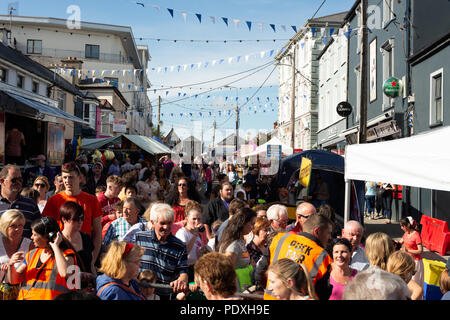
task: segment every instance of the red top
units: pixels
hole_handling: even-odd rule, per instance
[[[46,216],[50,217],[54,219],[59,223],[61,230],[63,230],[63,225],[60,216],[60,209],[63,203],[68,201],[72,201],[77,203],[83,207],[84,211],[84,216],[85,218],[80,231],[89,234],[87,235],[92,235],[92,231],[93,221],[97,218],[102,218],[102,212],[100,204],[95,196],[82,191],[76,196],[70,196],[65,193],[65,191],[63,191],[49,198],[43,211],[42,216]]]
[[[185,207],[178,204],[176,204],[173,206],[174,214],[175,212],[174,220],[173,222],[175,223],[181,221],[183,221],[185,217],[185,211],[184,213]]]
[[[422,241],[420,235],[417,231],[413,231],[413,232],[409,234],[405,232],[402,238],[406,249],[411,250],[418,250],[418,245],[422,245]],[[420,254],[413,254],[408,252],[408,254],[412,256],[415,260],[419,260],[422,258]]]
[[[106,193],[103,191],[98,194],[97,198],[99,202],[102,209],[102,212],[103,216],[110,215],[108,214],[115,213],[114,204],[120,201],[121,200],[117,197],[113,198],[109,198],[104,195]]]

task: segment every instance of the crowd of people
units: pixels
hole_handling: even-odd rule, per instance
[[[278,187],[275,177],[260,176],[256,166],[239,175],[232,164],[210,162],[201,164],[174,163],[168,155],[152,162],[141,159],[132,163],[128,157],[121,164],[118,159],[89,161],[85,155],[62,165],[60,174],[46,169],[45,158],[40,157],[38,167],[24,172],[15,164],[7,164],[0,172],[0,231],[1,295],[3,300],[52,300],[77,299],[128,300],[173,300],[218,299],[237,300],[257,297],[270,300],[370,300],[424,299],[424,268],[421,255],[423,248],[416,222],[410,216],[399,222],[404,234],[400,242],[379,231],[366,236],[363,225],[357,221],[349,221],[342,227],[337,223],[334,210],[327,201],[331,192],[318,176],[316,198],[303,194],[296,202],[295,220],[290,220],[287,207],[282,204],[284,189]],[[443,299],[450,299],[449,262],[443,273],[440,280]],[[373,215],[372,191],[376,193],[375,183],[367,185],[368,215]]]

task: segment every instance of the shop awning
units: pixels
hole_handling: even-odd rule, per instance
[[[173,152],[166,146],[149,137],[137,135],[124,135],[124,137],[128,139],[142,149],[147,152],[151,154],[157,154],[169,153]]]
[[[43,119],[45,115],[55,117],[73,121],[82,124],[89,126],[89,123],[80,118],[73,115],[53,106],[42,103],[38,101],[29,99],[19,95],[13,93],[2,91],[17,102],[27,107],[33,109],[28,111],[34,111],[35,116],[39,118],[39,115],[40,114],[44,115],[40,117]],[[12,111],[10,107],[7,111],[9,112]]]
[[[171,149],[164,145],[149,137],[137,135],[128,135],[124,134],[122,135],[116,136],[108,138],[90,139],[86,143],[82,143],[81,149],[90,149],[88,150],[100,149],[111,144],[117,144],[121,143],[123,138],[125,138],[132,142],[141,149],[151,154],[159,154],[172,153]]]

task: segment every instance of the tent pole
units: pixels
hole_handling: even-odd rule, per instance
[[[349,221],[350,209],[350,204],[351,186],[351,180],[345,179],[345,193],[344,212],[344,225]]]

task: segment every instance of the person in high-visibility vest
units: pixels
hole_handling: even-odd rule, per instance
[[[47,217],[40,218],[32,223],[32,239],[36,248],[28,252],[25,257],[26,264],[22,264],[16,269],[14,264],[18,262],[23,262],[23,252],[17,252],[10,258],[10,280],[14,284],[23,282],[17,300],[52,300],[61,293],[67,292],[71,289],[80,289],[77,287],[76,272],[72,277],[71,270],[76,264],[76,255],[74,249],[67,240],[63,237],[58,224],[54,219]]]
[[[310,216],[303,225],[303,232],[297,234],[289,233],[280,233],[275,236],[269,248],[270,260],[270,265],[280,259],[287,258],[305,265],[310,273],[317,296],[321,300],[327,300],[331,294],[331,288],[329,282],[330,267],[332,259],[324,248],[331,238],[332,222],[326,217],[317,213]],[[266,286],[264,297],[265,300],[271,300],[276,299],[271,293]]]

